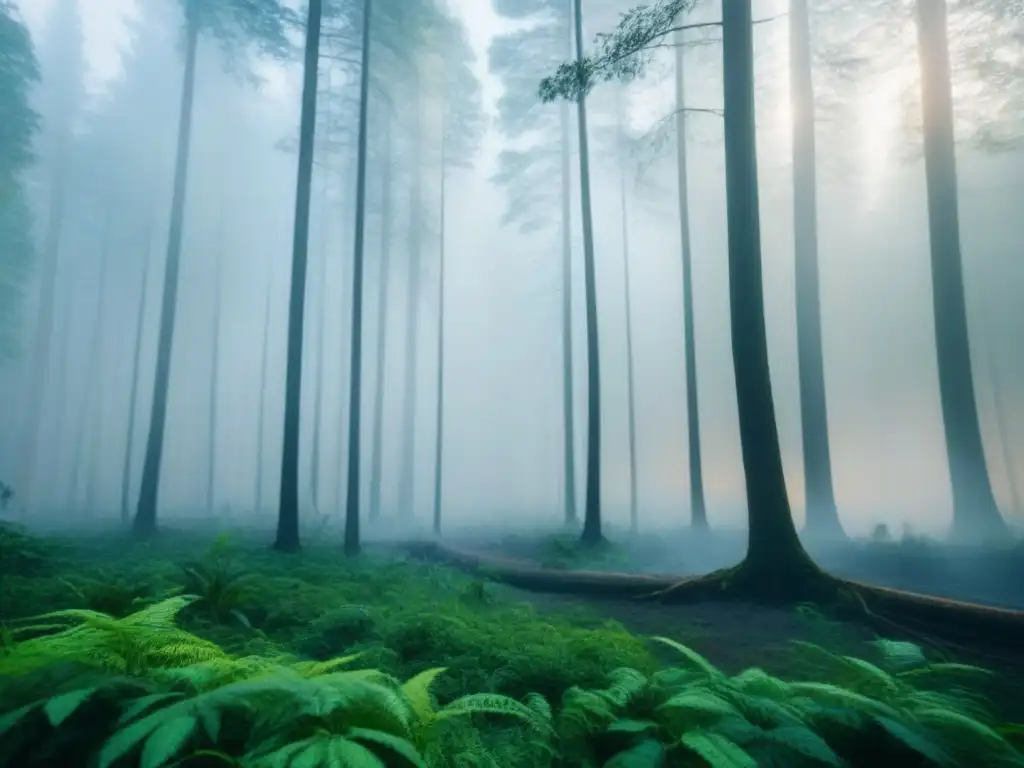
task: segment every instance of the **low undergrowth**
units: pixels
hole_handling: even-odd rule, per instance
[[[174,539],[146,544],[95,544],[51,558],[32,558],[32,575],[5,572],[0,582],[4,642],[0,662],[0,764],[21,766],[84,765],[102,768],[185,766],[397,766],[529,768],[695,766],[959,766],[1024,766],[1018,728],[995,719],[977,692],[989,673],[976,667],[930,659],[915,645],[880,640],[864,650],[865,659],[837,654],[818,644],[794,643],[792,675],[751,668],[730,676],[674,638],[637,639],[615,623],[553,618],[508,601],[489,585],[439,568],[371,557],[353,566],[330,551],[284,557],[221,539],[204,551]]]

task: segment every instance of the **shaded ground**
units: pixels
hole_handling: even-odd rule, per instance
[[[953,546],[918,538],[906,538],[900,541],[882,542],[857,541],[844,545],[807,546],[818,563],[842,578],[919,593],[986,605],[1024,609],[1024,546],[1013,541],[1004,547]],[[452,539],[460,546],[548,567],[689,576],[702,574],[737,563],[744,556],[745,535],[728,532],[716,532],[709,538],[698,538],[680,531],[633,535],[611,531],[611,545],[591,554],[578,551],[573,534],[532,533],[500,536],[464,535]]]

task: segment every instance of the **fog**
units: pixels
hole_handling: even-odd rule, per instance
[[[53,334],[35,472],[21,478],[40,279],[38,267],[25,288],[16,350],[0,365],[0,471],[37,514],[118,517],[130,410],[135,409],[130,494],[135,505],[149,420],[182,76],[179,8],[173,0],[80,0],[87,98],[73,118]],[[868,59],[887,55],[892,64],[845,73],[816,72],[823,99],[818,132],[821,300],[832,463],[841,520],[849,533],[864,536],[878,523],[938,535],[950,525],[951,501],[938,390],[924,171],[913,90],[918,78],[913,16],[906,12],[904,45],[860,52]],[[214,507],[250,516],[257,496],[257,462],[262,463],[262,513],[277,510],[297,155],[287,148],[298,133],[302,64],[235,55],[233,72],[216,40],[202,38],[200,51],[160,503],[160,516],[205,517],[216,307],[221,305],[215,401]],[[450,523],[558,522],[562,516],[561,263],[557,216],[532,233],[504,221],[510,193],[494,181],[500,152],[510,144],[496,115],[504,84],[488,67],[490,43],[521,24],[501,17],[482,0],[449,0],[453,14],[465,24],[490,121],[478,154],[446,180],[444,515]],[[644,80],[629,87],[629,231],[640,523],[644,529],[683,526],[689,519],[681,264],[674,173],[671,60],[657,58]],[[975,126],[989,119],[987,92],[961,73],[956,92],[961,221],[972,360],[988,466],[1001,511],[1012,524],[1024,522],[1013,488],[1024,471],[1024,362],[1018,333],[1024,325],[1024,151],[990,151],[969,140]],[[344,499],[356,144],[318,149],[314,181],[304,361],[300,470],[303,514],[313,515],[314,418],[319,410],[319,513],[340,517]],[[709,111],[692,113],[688,146],[698,387],[708,519],[714,528],[744,524],[745,502],[730,340],[722,119]],[[804,513],[797,369],[786,26],[783,18],[757,27],[758,127],[765,293],[772,380],[788,484],[798,524]],[[590,99],[602,391],[604,519],[620,525],[628,519],[629,477],[626,337],[618,157],[609,138],[616,85],[608,84]],[[440,158],[424,152],[423,264],[418,290],[414,512],[429,518],[434,492]],[[402,455],[409,184],[405,175],[395,181],[389,317],[384,370],[383,509],[397,508]],[[34,99],[43,122],[30,190],[38,247],[45,241],[55,159],[48,141],[61,118],[58,97],[69,0],[21,0],[21,11],[36,44],[43,76]],[[363,447],[370,465],[381,231],[379,211],[372,206],[367,218]],[[579,185],[574,181],[574,363],[578,488],[585,468],[586,375]],[[721,47],[707,43],[687,49],[687,102],[709,110],[721,109]],[[263,455],[258,456],[264,308],[270,305]],[[605,3],[586,21],[588,37],[608,29],[631,3]],[[137,402],[129,402],[141,289],[143,327]],[[815,17],[823,41],[841,33],[844,20]],[[785,1],[756,3],[760,19],[784,15]],[[338,65],[329,81],[339,92],[355,83]],[[540,176],[537,195],[558,194],[558,179]],[[380,200],[381,178],[371,167],[367,196]],[[341,118],[354,124],[356,108],[342,100]],[[426,104],[429,131],[443,105]],[[323,367],[317,366],[322,321]]]

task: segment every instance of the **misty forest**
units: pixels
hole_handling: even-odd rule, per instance
[[[1024,324],[1024,4],[1015,0],[529,0],[0,0],[0,766],[331,768],[756,768],[760,766],[1024,766],[1024,358],[1018,333]]]

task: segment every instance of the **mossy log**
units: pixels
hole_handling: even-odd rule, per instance
[[[997,654],[1000,661],[1024,663],[1024,611],[984,606],[840,579],[821,570],[808,561],[793,569],[773,568],[770,574],[748,563],[702,576],[682,579],[666,575],[547,569],[509,558],[466,551],[434,541],[406,543],[405,550],[415,557],[451,565],[475,574],[530,591],[577,595],[600,599],[647,600],[677,604],[727,600],[774,604],[810,602],[837,618],[861,622],[887,637],[904,637],[973,655],[978,653]]]

